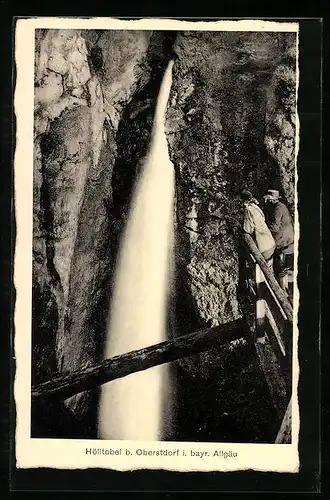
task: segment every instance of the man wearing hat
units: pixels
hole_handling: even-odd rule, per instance
[[[292,219],[288,209],[280,200],[280,196],[279,191],[270,189],[264,197],[267,208],[265,211],[266,221],[276,243],[276,248],[274,254],[274,271],[281,285],[285,288],[287,288],[287,276],[289,271],[293,269],[294,237],[294,231]]]

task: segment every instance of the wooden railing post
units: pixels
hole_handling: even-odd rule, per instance
[[[287,320],[285,327],[285,337],[286,351],[286,355],[284,359],[284,367],[285,377],[287,385],[287,394],[291,394],[292,390],[292,354],[293,356],[292,347],[293,329],[291,324]]]
[[[264,374],[274,406],[281,422],[292,393],[291,375],[292,365],[291,359],[292,355],[292,338],[293,316],[292,306],[285,291],[281,288],[274,275],[258,248],[251,235],[244,234],[243,238],[255,266],[255,290],[252,294],[255,302],[255,319],[252,337],[262,370]]]
[[[264,274],[265,278],[268,282],[285,313],[287,317],[288,321],[292,323],[293,319],[293,313],[292,306],[288,299],[288,296],[284,290],[280,286],[274,276],[273,273],[265,261],[252,237],[248,234],[244,234],[244,239],[251,253],[260,267]]]
[[[255,334],[257,339],[264,338],[265,336],[265,324],[266,316],[265,305],[265,301],[262,292],[262,287],[265,280],[263,273],[257,262],[255,268],[256,291],[257,295],[256,300],[256,325]]]

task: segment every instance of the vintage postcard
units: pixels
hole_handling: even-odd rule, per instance
[[[16,464],[18,468],[48,467],[62,469],[100,468],[117,470],[162,469],[177,471],[230,471],[248,469],[259,471],[299,472],[299,407],[297,395],[299,372],[297,348],[299,295],[297,277],[299,226],[297,207],[297,157],[299,145],[299,118],[297,114],[299,23],[252,20],[203,22],[158,19],[122,20],[107,18],[30,18],[17,20],[15,36],[16,85],[14,102],[17,130],[14,166],[17,233],[13,279],[17,294],[15,308],[15,345]]]

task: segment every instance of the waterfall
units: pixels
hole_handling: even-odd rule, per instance
[[[166,326],[166,310],[172,237],[174,185],[174,167],[170,160],[165,133],[165,114],[171,86],[173,61],[170,61],[163,77],[157,100],[149,150],[142,165],[141,175],[136,184],[128,216],[127,224],[121,242],[115,278],[113,297],[109,316],[105,356],[108,358],[164,341],[167,337]],[[110,382],[102,386],[101,390],[98,420],[99,435],[101,439],[156,440],[162,439],[165,413],[168,405],[169,375],[168,365],[162,365]]]

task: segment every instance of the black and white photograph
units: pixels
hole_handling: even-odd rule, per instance
[[[75,22],[39,23],[35,19],[29,40],[33,42],[33,53],[18,68],[16,110],[25,99],[24,90],[34,92],[25,107],[28,117],[21,127],[32,127],[24,140],[30,149],[16,160],[15,168],[26,176],[19,188],[31,200],[21,212],[28,220],[17,229],[27,247],[16,267],[16,275],[23,266],[26,278],[17,306],[27,313],[23,330],[16,329],[16,358],[25,357],[26,367],[18,365],[16,389],[18,435],[27,429],[30,446],[64,444],[56,449],[64,461],[72,446],[82,443],[80,454],[86,465],[115,468],[150,466],[187,470],[239,469],[252,448],[243,453],[239,445],[267,445],[267,459],[256,457],[256,468],[272,470],[270,459],[280,454],[274,469],[284,467],[286,449],[292,471],[298,471],[297,318],[299,291],[296,283],[299,233],[296,159],[299,147],[299,118],[297,112],[299,31],[297,23],[221,22],[217,29],[183,21],[143,23],[108,20]]]

